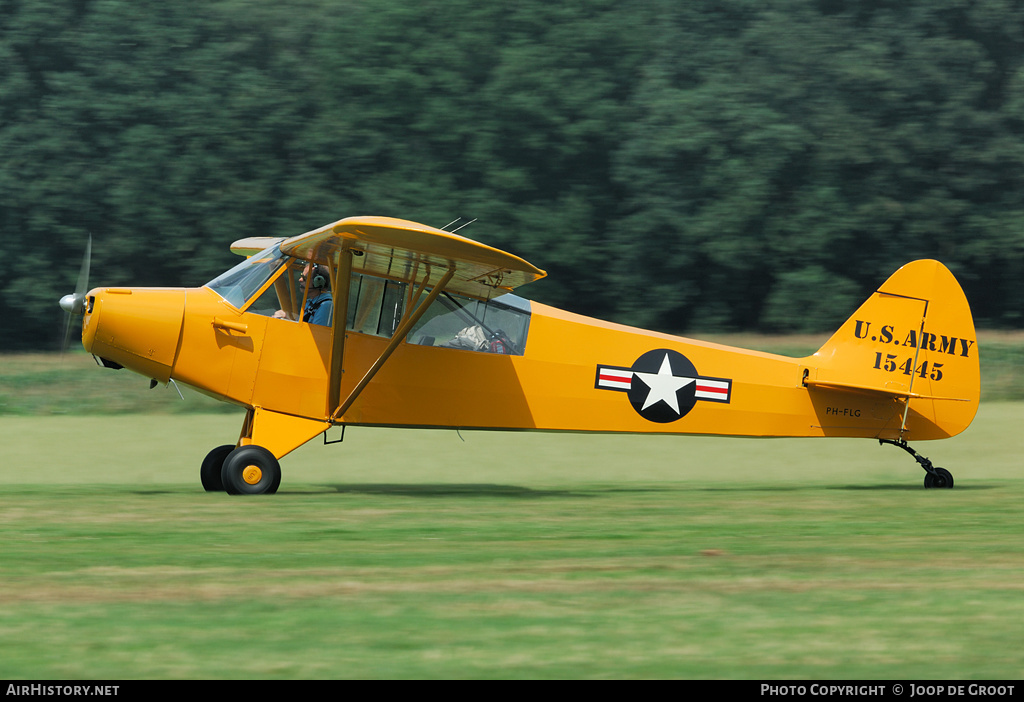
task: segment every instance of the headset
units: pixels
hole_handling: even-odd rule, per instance
[[[313,265],[310,270],[310,276],[309,285],[314,289],[321,290],[321,291],[329,287],[329,272],[325,266],[319,265]]]
[[[329,274],[323,266],[317,265],[312,269],[312,280],[310,281],[313,288],[322,290],[328,287],[329,281]]]

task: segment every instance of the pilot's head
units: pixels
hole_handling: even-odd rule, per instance
[[[329,271],[326,266],[315,264],[311,262],[307,262],[304,267],[299,279],[300,285],[308,289],[310,297],[330,289],[330,278]]]

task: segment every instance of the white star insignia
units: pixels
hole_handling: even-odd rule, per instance
[[[695,379],[673,376],[668,353],[667,352],[657,374],[634,371],[636,376],[650,388],[649,393],[641,410],[645,410],[660,401],[664,402],[678,414],[680,413],[677,395],[678,390],[695,381]]]

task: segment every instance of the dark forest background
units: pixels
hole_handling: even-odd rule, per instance
[[[95,238],[91,285],[199,286],[236,262],[227,245],[247,235],[291,236],[352,215],[387,215],[441,226],[461,215],[479,220],[461,233],[522,256],[549,272],[549,278],[521,290],[528,297],[589,315],[667,331],[820,331],[837,325],[898,266],[919,257],[943,260],[963,283],[981,328],[1024,327],[1024,3],[1011,0],[521,0],[501,4],[466,0],[0,0],[0,349],[44,349],[59,346],[64,321],[56,300],[73,289],[88,234]]]

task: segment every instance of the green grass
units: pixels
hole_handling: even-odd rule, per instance
[[[954,490],[924,490],[918,465],[897,449],[856,440],[777,440],[485,433],[349,428],[344,444],[325,448],[314,441],[284,459],[281,493],[247,499],[202,492],[197,465],[208,449],[236,437],[241,415],[0,416],[0,678],[620,678],[1017,679],[1024,668],[1024,548],[1019,507],[1024,497],[1017,440],[1024,404],[984,402],[976,422],[960,437],[915,447],[955,474]]]
[[[0,354],[0,415],[75,415],[147,413],[229,413],[238,409],[207,397],[185,386],[181,387],[182,397],[169,385],[150,389],[148,379],[124,369],[116,371],[98,366],[91,356],[82,351],[63,355],[48,353]]]

